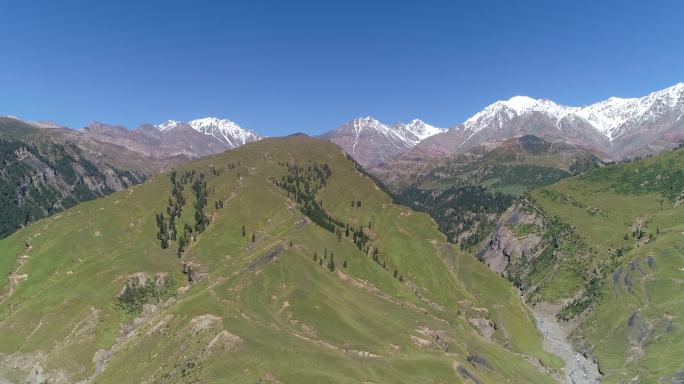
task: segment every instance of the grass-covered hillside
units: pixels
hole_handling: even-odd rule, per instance
[[[510,284],[470,256],[448,244],[430,217],[395,204],[334,145],[302,136],[251,143],[239,149],[203,159],[107,197],[83,203],[21,230],[0,242],[0,381],[68,383],[86,380],[92,383],[152,382],[169,383],[504,383],[551,383],[563,368],[559,359],[543,351],[533,319]]]
[[[387,165],[388,169],[378,171],[384,180],[394,186],[399,201],[415,209],[429,213],[437,222],[441,231],[447,235],[449,241],[460,245],[462,249],[471,250],[490,234],[499,216],[514,203],[519,196],[530,190],[552,184],[566,178],[603,165],[596,155],[578,147],[563,142],[527,135],[486,146],[478,147],[464,154],[419,169],[414,173],[400,163]],[[420,160],[414,159],[416,164],[424,164]]]
[[[605,375],[605,382],[680,382],[684,377],[684,368],[680,356],[684,356],[684,222],[684,151],[679,149],[650,158],[625,164],[607,166],[535,191],[531,195],[531,203],[542,212],[519,211],[507,221],[509,235],[518,239],[517,245],[528,243],[539,244],[539,248],[530,248],[526,254],[501,238],[492,247],[507,248],[514,262],[507,273],[519,273],[519,282],[538,299],[562,305],[559,318],[580,322],[574,334],[575,343],[594,357]]]

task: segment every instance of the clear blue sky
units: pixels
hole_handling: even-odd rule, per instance
[[[372,115],[389,124],[418,117],[434,125],[447,127],[460,122],[491,102],[519,94],[547,98],[569,105],[582,105],[612,96],[635,97],[684,81],[684,1],[369,1],[132,1],[0,1],[0,114],[16,115],[24,119],[53,120],[78,129],[93,120],[135,127],[144,122],[160,122],[167,119],[187,120],[208,116],[225,117],[270,136],[295,132],[320,133],[358,116]]]

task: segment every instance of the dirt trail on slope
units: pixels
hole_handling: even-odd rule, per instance
[[[552,311],[542,309],[539,305],[531,308],[534,315],[537,327],[543,335],[543,346],[545,350],[558,356],[565,362],[565,383],[570,384],[597,384],[601,382],[601,376],[595,363],[573,349],[567,338],[569,332],[558,321]]]

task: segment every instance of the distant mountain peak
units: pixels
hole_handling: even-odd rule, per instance
[[[624,125],[630,123],[651,119],[674,108],[684,108],[684,83],[678,83],[673,86],[650,94],[640,98],[627,98],[611,97],[607,99],[590,105],[578,107],[560,105],[550,100],[544,99],[536,99],[526,96],[515,96],[507,100],[499,101],[491,104],[475,114],[464,123],[464,128],[472,135],[483,129],[492,127],[499,129],[503,127],[514,118],[533,113],[542,113],[552,120],[560,129],[562,120],[567,117],[572,117],[581,119],[611,141],[625,132]]]
[[[414,119],[407,123],[385,124],[371,116],[356,118],[344,124],[339,128],[322,136],[339,145],[363,165],[375,164],[392,155],[413,147],[425,138],[446,131],[446,129],[438,128],[428,124],[419,119]]]
[[[162,132],[168,131],[182,124],[186,125],[199,132],[211,136],[222,143],[226,148],[236,148],[249,142],[259,140],[264,137],[253,131],[244,129],[234,122],[227,119],[222,119],[215,117],[206,117],[185,122],[172,120],[170,120],[154,126]]]

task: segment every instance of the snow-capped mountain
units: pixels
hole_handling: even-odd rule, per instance
[[[573,144],[600,150],[617,159],[643,154],[658,152],[675,144],[684,139],[684,83],[679,83],[673,86],[640,98],[620,98],[614,97],[588,106],[576,107],[560,105],[545,99],[535,99],[524,96],[516,96],[504,101],[497,101],[477,113],[460,125],[454,127],[447,132],[427,139],[416,149],[424,152],[441,153],[458,153],[480,145],[513,137],[529,134],[562,138]]]
[[[399,123],[391,125],[384,124],[369,116],[364,118],[357,118],[343,125],[337,129],[326,133],[320,137],[336,143],[363,165],[370,165],[377,164],[391,156],[411,148],[426,138],[445,131],[446,129],[434,127],[418,119],[413,120],[407,124]]]
[[[99,141],[115,144],[158,159],[163,159],[181,156],[191,159],[209,155],[236,148],[249,142],[260,140],[262,136],[254,132],[242,128],[230,120],[209,117],[185,122],[171,120],[155,125],[145,124],[133,130],[120,126],[115,126],[99,123],[92,123],[81,130],[83,134]]]
[[[258,141],[264,137],[253,131],[247,130],[242,128],[237,124],[229,120],[212,117],[208,117],[184,122],[169,120],[155,126],[162,132],[168,132],[181,125],[187,125],[197,131],[214,138],[223,144],[226,148],[231,149],[236,148],[249,142]]]

